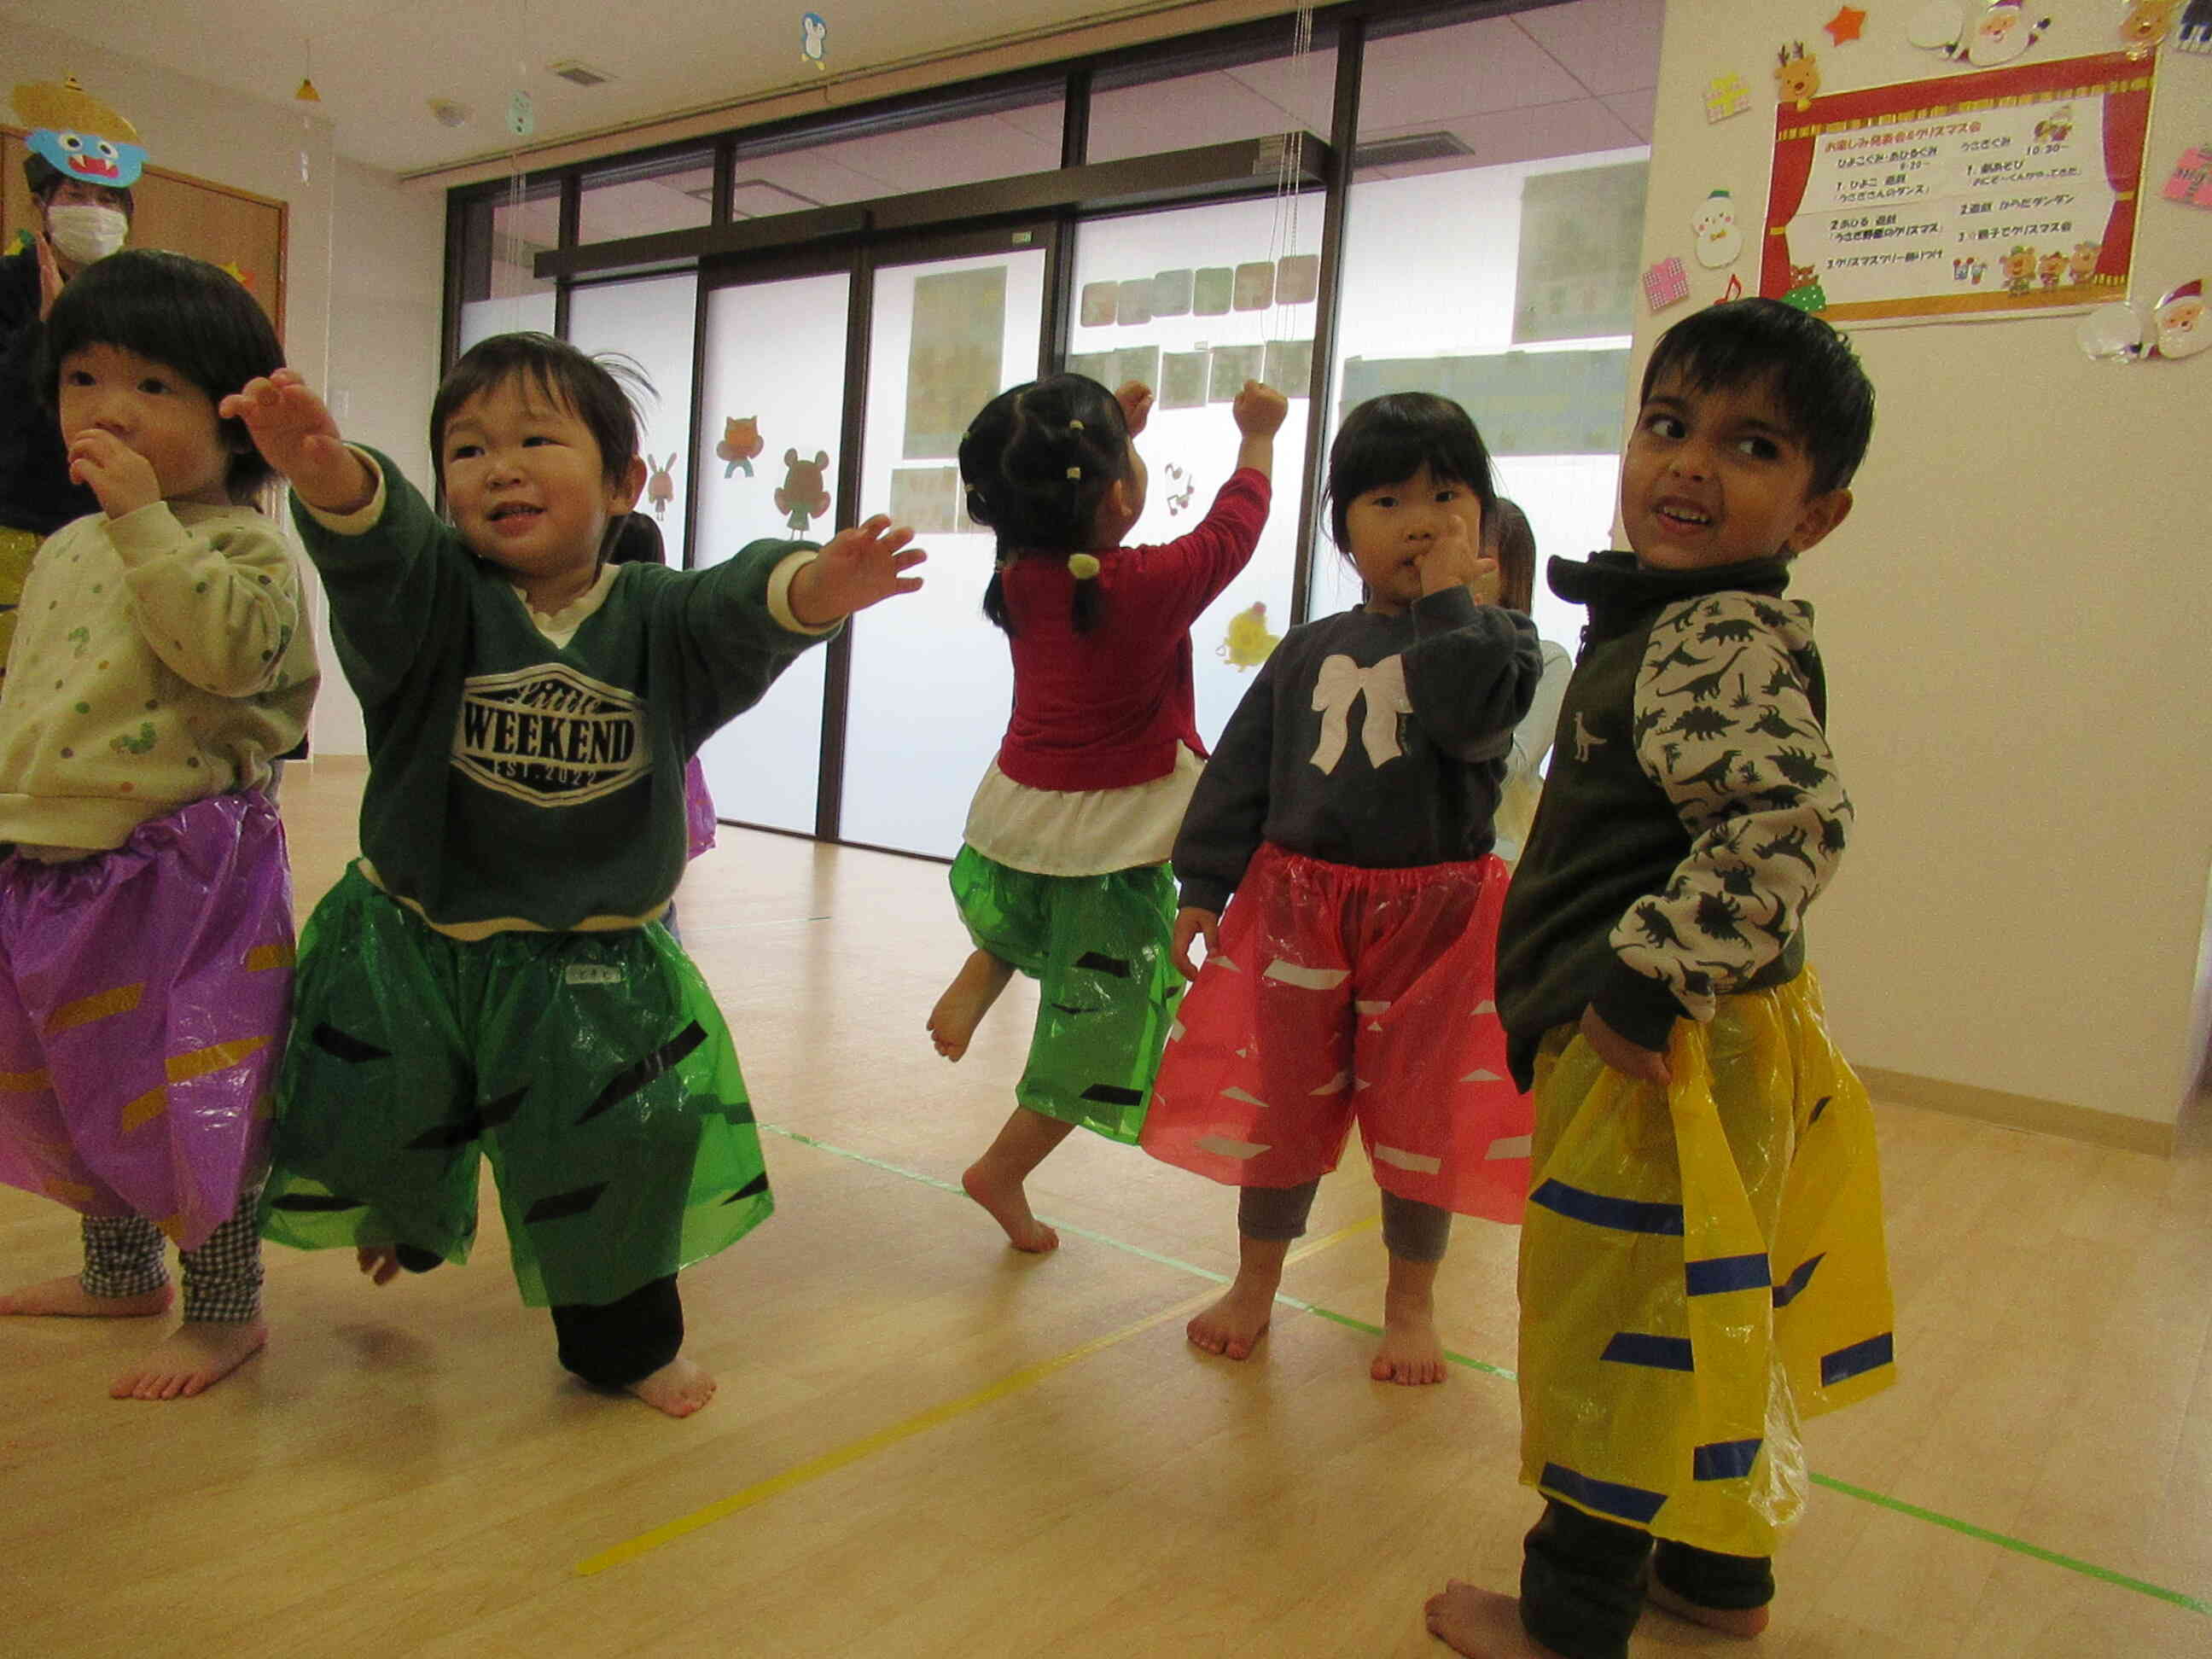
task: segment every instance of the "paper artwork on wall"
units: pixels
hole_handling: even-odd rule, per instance
[[[1113,351],[1071,354],[1065,359],[1065,372],[1087,377],[1111,390],[1115,384],[1119,353]]]
[[[1200,268],[1194,274],[1193,314],[1202,316],[1225,315],[1231,310],[1236,276],[1235,270],[1228,267]]]
[[[762,453],[765,443],[758,430],[757,416],[725,418],[723,437],[715,446],[714,455],[726,463],[723,477],[726,479],[741,469],[747,477],[754,476],[752,459]]]
[[[959,490],[957,469],[950,467],[893,468],[886,510],[894,522],[923,534],[948,533],[955,531]]]
[[[2203,279],[2191,279],[2170,290],[2161,297],[2153,313],[2155,335],[2150,356],[2174,362],[2194,356],[2212,346],[2212,319],[2208,313]]]
[[[1655,313],[1687,299],[1689,290],[1686,266],[1678,256],[1671,256],[1649,268],[1643,273],[1642,283],[1650,309]]]
[[[2212,209],[2212,146],[2187,149],[2181,155],[2160,192],[2161,198]]]
[[[1282,637],[1268,629],[1266,603],[1258,601],[1229,618],[1223,640],[1216,648],[1216,655],[1242,673],[1263,665]]]
[[[1837,46],[1860,40],[1868,14],[1863,9],[1856,9],[1847,4],[1840,7],[1836,14],[1822,27]]]
[[[1151,309],[1154,317],[1160,318],[1188,315],[1191,310],[1194,295],[1194,272],[1187,268],[1158,272],[1152,280]]]
[[[1310,397],[1314,341],[1310,339],[1269,342],[1265,348],[1261,380],[1293,399]]]
[[[1113,379],[1105,382],[1112,389],[1133,380],[1152,389],[1157,389],[1161,351],[1157,344],[1122,348],[1114,354]]]
[[[907,369],[902,460],[952,459],[971,416],[1000,390],[1006,326],[1006,265],[933,273],[915,278]]]
[[[1691,219],[1698,263],[1708,269],[1723,269],[1735,263],[1743,251],[1742,235],[1737,223],[1733,195],[1729,190],[1717,188],[1711,191]]]
[[[1152,283],[1149,277],[1121,281],[1119,284],[1116,305],[1116,321],[1120,326],[1133,326],[1150,322],[1152,319]]]
[[[1158,405],[1164,410],[1202,407],[1207,401],[1211,354],[1204,350],[1166,353],[1162,361],[1161,381],[1158,390]]]
[[[1978,68],[1994,67],[2014,61],[2042,40],[2052,23],[2051,17],[2032,10],[2022,0],[1928,0],[1908,24],[1908,40],[1918,48],[1940,52],[1948,59]]]
[[[773,493],[775,509],[787,515],[787,526],[797,535],[805,535],[812,520],[829,514],[832,496],[826,485],[826,471],[830,459],[826,451],[817,451],[811,460],[803,460],[795,449],[786,449],[784,459],[787,470],[784,484]]]
[[[1751,107],[1749,88],[1741,74],[1729,70],[1706,82],[1702,94],[1707,122],[1711,125],[1745,112]]]
[[[1778,52],[1778,65],[1774,72],[1780,101],[1801,112],[1809,108],[1812,100],[1820,94],[1820,76],[1817,56],[1808,52],[1802,40],[1796,40],[1784,44]]]
[[[1109,326],[1116,321],[1120,285],[1117,282],[1090,282],[1082,288],[1079,302],[1079,323],[1085,327]]]
[[[1713,303],[1723,304],[1743,297],[1745,290],[1741,276],[1732,273],[1723,292]]]
[[[1263,260],[1242,263],[1236,267],[1233,306],[1237,311],[1266,310],[1274,302],[1275,268],[1273,261]]]
[[[1164,499],[1170,518],[1177,517],[1189,507],[1196,488],[1194,480],[1190,472],[1177,463],[1169,462],[1163,469],[1165,490]]]
[[[1213,403],[1231,403],[1242,392],[1246,382],[1261,378],[1264,365],[1264,348],[1258,344],[1214,347],[1212,350],[1207,401]]]
[[[675,491],[672,470],[680,456],[672,452],[665,462],[654,460],[650,454],[647,455],[650,473],[646,489],[647,499],[653,507],[656,520],[665,520],[667,507],[673,499]]]
[[[1517,343],[1632,333],[1650,171],[1647,161],[1528,175],[1521,184],[1521,238],[1516,250],[1512,342]]]
[[[1317,298],[1320,263],[1317,254],[1288,255],[1278,262],[1275,297],[1279,304],[1298,304],[1312,302]]]
[[[801,42],[802,59],[820,72],[826,72],[826,20],[818,13],[810,12],[803,15],[801,21]]]

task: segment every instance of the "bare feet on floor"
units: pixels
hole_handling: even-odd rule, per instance
[[[0,1296],[0,1316],[58,1316],[115,1318],[152,1316],[166,1312],[174,1294],[169,1285],[142,1295],[115,1297],[94,1297],[85,1291],[79,1278],[73,1275],[38,1283]]]
[[[1691,1602],[1666,1587],[1654,1577],[1646,1582],[1645,1598],[1653,1605],[1680,1619],[1735,1637],[1748,1638],[1759,1635],[1769,1625],[1771,1609],[1765,1606],[1746,1609],[1725,1609],[1711,1607]]]
[[[1472,1659],[1555,1659],[1555,1656],[1529,1636],[1521,1622],[1517,1600],[1454,1579],[1425,1604],[1427,1630],[1455,1651]]]
[[[359,1271],[371,1279],[373,1284],[379,1286],[387,1284],[402,1271],[395,1245],[356,1247],[356,1259]]]
[[[1434,1323],[1432,1309],[1402,1313],[1387,1309],[1383,1337],[1370,1367],[1372,1380],[1407,1385],[1437,1384],[1445,1382],[1448,1373],[1441,1341]]]
[[[195,1396],[229,1374],[265,1346],[268,1328],[258,1320],[249,1322],[188,1322],[181,1325],[134,1366],[119,1376],[110,1389],[112,1399],[167,1400]]]
[[[1006,1182],[993,1175],[988,1157],[969,1166],[962,1177],[962,1186],[969,1196],[989,1212],[1003,1229],[1014,1249],[1034,1255],[1056,1250],[1060,1241],[1055,1231],[1033,1216],[1024,1186],[1018,1182]]]
[[[1268,1330],[1274,1295],[1279,1280],[1255,1280],[1240,1273],[1225,1295],[1188,1321],[1185,1330],[1188,1341],[1203,1351],[1239,1362],[1249,1357],[1259,1339]]]
[[[957,1061],[964,1054],[981,1021],[1011,981],[1014,969],[1011,964],[981,950],[973,951],[934,1006],[926,1024],[939,1054],[949,1060]]]
[[[664,1367],[628,1387],[630,1393],[672,1418],[686,1418],[702,1408],[713,1398],[718,1386],[714,1376],[681,1354]]]

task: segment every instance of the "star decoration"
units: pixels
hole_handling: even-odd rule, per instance
[[[1867,12],[1844,4],[1824,27],[1837,46],[1860,39]]]

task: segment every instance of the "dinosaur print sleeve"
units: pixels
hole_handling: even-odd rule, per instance
[[[1805,910],[1833,873],[1853,816],[1824,734],[1825,686],[1808,605],[1735,591],[1704,596],[1668,609],[1653,627],[1638,674],[1633,726],[1639,766],[1675,806],[1691,847],[1661,890],[1636,899],[1610,933],[1619,965],[1644,987],[1644,999],[1620,988],[1599,999],[1599,1012],[1634,1041],[1647,1042],[1660,988],[1674,1012],[1707,1020],[1719,996],[1782,981],[1796,971],[1796,947]],[[1649,1047],[1664,1047],[1664,1024]]]

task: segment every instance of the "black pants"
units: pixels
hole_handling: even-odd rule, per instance
[[[675,1274],[652,1281],[618,1300],[606,1304],[556,1304],[550,1309],[558,1342],[558,1357],[564,1368],[597,1387],[621,1389],[670,1364],[680,1350],[685,1331]],[[395,1248],[398,1259],[410,1272],[428,1272],[440,1264],[441,1259],[430,1252],[404,1243]]]
[[[1658,1582],[1684,1599],[1708,1608],[1737,1610],[1764,1607],[1772,1597],[1774,1586],[1769,1558],[1719,1554],[1670,1540],[1658,1540],[1639,1528],[1599,1519],[1566,1504],[1548,1501],[1544,1514],[1525,1540],[1520,1607],[1523,1626],[1537,1642],[1569,1659],[1623,1659],[1642,1606],[1646,1560]]]

